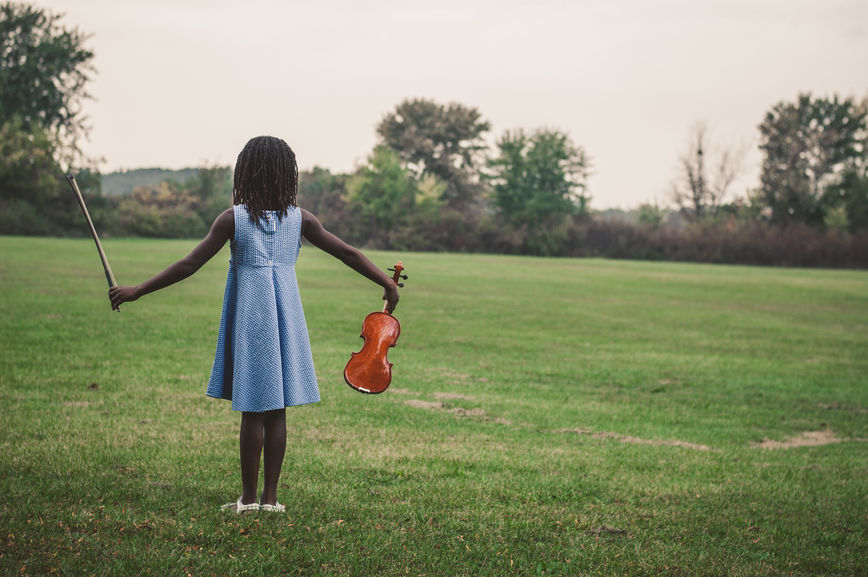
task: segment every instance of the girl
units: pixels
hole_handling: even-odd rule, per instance
[[[231,254],[216,353],[207,392],[209,396],[231,400],[233,409],[242,412],[240,431],[240,458],[243,492],[236,502],[222,506],[238,513],[251,510],[284,511],[276,496],[286,443],[285,407],[320,401],[319,394],[294,267],[303,237],[314,245],[337,258],[356,271],[383,287],[387,311],[393,311],[399,299],[396,283],[355,248],[328,232],[313,214],[297,206],[298,171],[294,153],[284,140],[272,137],[252,138],[238,156],[234,174],[233,206],[218,216],[206,237],[185,257],[138,286],[115,286],[108,291],[112,309],[191,276],[230,240]],[[256,495],[260,458],[264,448],[264,488],[258,500]]]

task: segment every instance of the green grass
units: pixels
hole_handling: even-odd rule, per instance
[[[380,307],[380,290],[334,260],[306,246],[298,270],[323,400],[317,405],[288,409],[288,445],[280,495],[287,515],[229,516],[217,508],[240,493],[237,459],[238,413],[203,394],[214,353],[228,250],[181,284],[110,312],[97,254],[90,240],[4,238],[0,240],[0,570],[5,575],[653,575],[865,575],[868,556],[868,273],[597,260],[564,260],[473,255],[369,253],[382,267],[402,258],[410,276],[397,312],[404,330],[390,358],[395,364],[392,388],[380,396],[359,395],[344,384],[340,373],[350,353],[362,346],[358,335],[363,315]],[[119,281],[140,282],[191,249],[191,241],[108,240],[105,246]],[[767,449],[757,443],[806,439],[805,433],[821,434],[826,444]]]

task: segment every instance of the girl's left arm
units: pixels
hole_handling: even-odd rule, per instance
[[[396,307],[399,300],[398,288],[392,278],[379,269],[358,249],[346,243],[325,229],[319,220],[309,211],[302,209],[302,233],[305,238],[320,249],[337,258],[354,270],[384,288],[383,298],[386,302],[386,310],[391,313]]]
[[[142,296],[174,284],[192,275],[217,253],[234,235],[234,213],[232,207],[220,214],[214,222],[208,234],[186,257],[176,262],[146,281],[136,286],[120,286],[112,287],[109,291],[109,296],[112,308],[116,309],[125,302],[135,301]]]

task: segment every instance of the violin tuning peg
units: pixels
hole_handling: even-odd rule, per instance
[[[404,283],[399,283],[396,285],[400,288],[403,288],[404,287]]]
[[[389,267],[385,270],[389,271],[393,271],[396,270],[392,267]]]
[[[407,275],[400,275],[400,279],[401,278],[407,281],[408,277]]]

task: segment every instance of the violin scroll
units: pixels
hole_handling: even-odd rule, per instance
[[[402,273],[403,269],[403,265],[401,261],[398,261],[394,267],[387,268],[388,271],[394,271],[393,280],[399,288],[403,288],[404,284],[398,281],[403,280],[407,280],[408,276]]]

